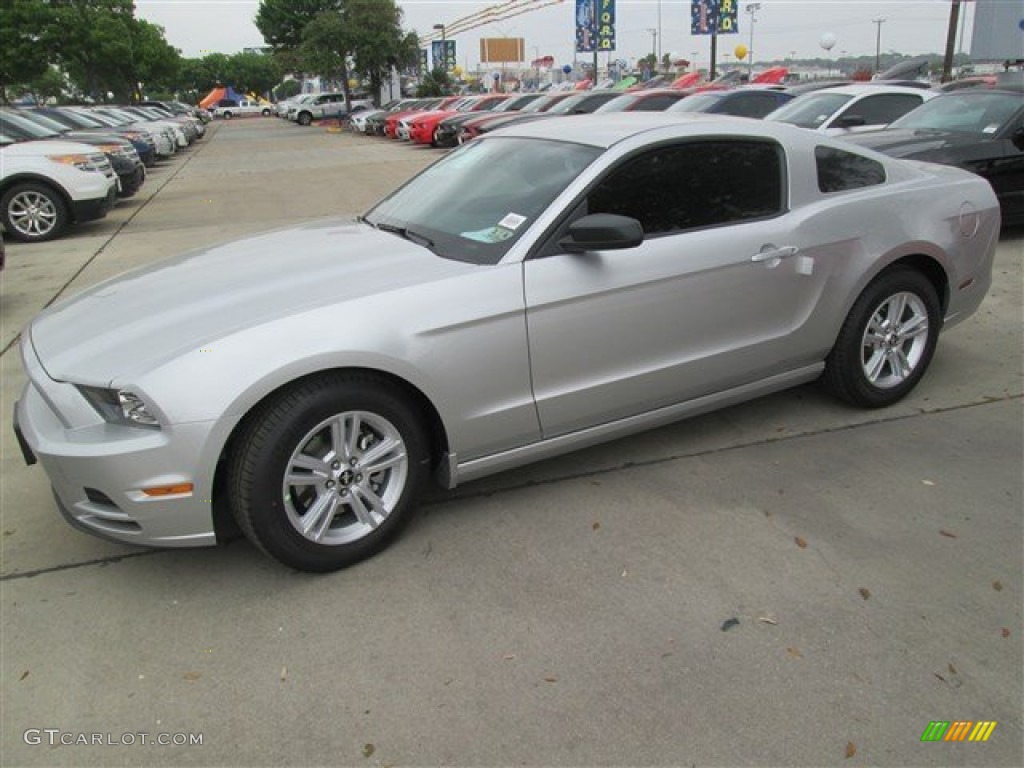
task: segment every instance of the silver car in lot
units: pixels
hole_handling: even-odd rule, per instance
[[[430,479],[444,487],[818,379],[839,397],[861,407],[885,407],[907,394],[925,374],[941,330],[973,314],[988,291],[1000,222],[996,199],[986,181],[959,169],[896,160],[791,126],[729,118],[648,114],[571,117],[497,131],[446,156],[355,221],[330,220],[219,245],[115,278],[46,310],[22,334],[21,350],[29,381],[16,407],[15,428],[27,460],[43,464],[65,518],[83,530],[134,544],[178,546],[214,545],[226,513],[258,547],[292,567],[320,572],[342,567],[377,552],[399,532]]]

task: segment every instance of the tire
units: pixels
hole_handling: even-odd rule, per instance
[[[222,113],[223,118],[227,120],[231,120],[233,116],[233,113],[229,111],[226,111]]]
[[[229,488],[234,514],[243,532],[256,546],[288,566],[304,571],[327,572],[349,566],[378,552],[389,543],[407,523],[428,469],[428,449],[420,415],[391,384],[373,375],[332,373],[301,381],[267,401],[246,420],[234,445],[229,470]]]
[[[25,182],[14,185],[5,192],[0,200],[0,217],[7,232],[12,239],[27,242],[40,242],[57,238],[66,230],[70,223],[69,209],[62,196],[52,187],[39,182]]]
[[[303,112],[298,115],[297,120],[298,124],[302,126],[309,126],[312,121],[312,117],[311,113],[307,112]]]
[[[827,359],[823,382],[838,397],[859,407],[876,408],[892,405],[908,394],[922,378],[932,360],[942,322],[939,299],[932,283],[919,272],[905,268],[896,268],[883,273],[870,283],[854,304]]]
[[[268,109],[264,109],[261,113],[262,116],[267,117],[271,115],[271,111]]]

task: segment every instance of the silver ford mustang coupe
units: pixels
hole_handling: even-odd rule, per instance
[[[897,160],[788,125],[731,118],[647,113],[574,117],[497,131],[444,157],[355,221],[323,221],[223,244],[117,277],[43,312],[23,332],[21,348],[29,382],[16,407],[15,427],[27,461],[42,463],[66,520],[85,531],[134,544],[170,547],[213,545],[226,513],[258,547],[289,566],[310,571],[336,570],[379,551],[400,531],[428,480],[447,486],[818,379],[840,398],[862,407],[887,407],[908,393],[925,374],[941,330],[973,314],[987,293],[1000,225],[997,201],[986,180],[955,168]]]

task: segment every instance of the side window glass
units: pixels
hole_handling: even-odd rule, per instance
[[[819,146],[815,150],[818,184],[819,190],[824,193],[843,191],[881,184],[886,179],[884,167],[875,160],[853,153],[827,147]]]
[[[652,150],[630,159],[609,174],[588,196],[588,213],[612,213],[631,217],[640,221],[647,235],[668,233],[765,217],[784,211],[785,199],[783,184],[783,153],[781,147],[772,142],[748,140],[721,140],[692,142]]]
[[[917,95],[907,94],[880,94],[864,98],[847,109],[847,113],[859,115],[864,118],[867,125],[883,125],[892,122],[923,102],[923,98]]]
[[[670,95],[660,95],[644,99],[639,101],[634,111],[663,111],[669,106],[679,100],[675,97]]]

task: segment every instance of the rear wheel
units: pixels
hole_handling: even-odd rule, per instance
[[[352,374],[328,374],[302,382],[279,394],[256,412],[242,429],[234,451],[229,482],[236,519],[250,541],[280,561],[296,569],[319,572],[336,570],[371,556],[388,544],[407,522],[426,474],[428,453],[420,416],[394,387],[378,377]]]
[[[879,275],[864,291],[854,304],[826,361],[824,382],[833,393],[852,404],[865,407],[884,407],[899,401],[914,388],[923,376],[933,356],[942,320],[939,300],[934,285],[920,273],[909,269],[897,268]]]
[[[228,120],[232,119],[233,115],[233,113],[229,111],[226,111],[222,113],[223,118]]]
[[[37,242],[53,239],[61,235],[71,222],[68,208],[61,195],[48,185],[36,182],[25,182],[13,186],[5,192],[2,197],[0,214],[5,228],[13,239],[26,242]]]
[[[265,117],[271,115],[271,113],[270,109],[263,109],[261,113],[261,115]]]

